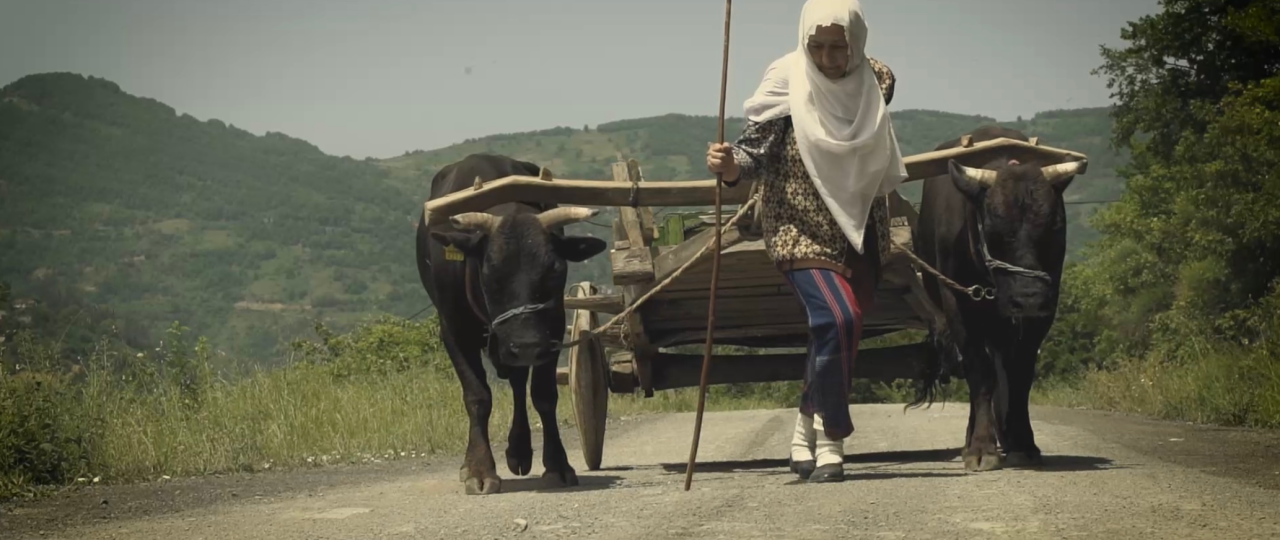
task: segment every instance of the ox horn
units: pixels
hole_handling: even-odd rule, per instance
[[[1047,181],[1051,183],[1056,183],[1064,179],[1075,175],[1084,173],[1087,168],[1087,160],[1070,162],[1043,167],[1041,169],[1042,173]]]
[[[962,177],[969,181],[988,188],[995,184],[997,177],[996,171],[979,168],[972,168],[966,167],[953,160],[949,164],[953,175]]]
[[[561,207],[547,210],[538,214],[537,218],[544,228],[549,229],[560,227],[588,219],[598,214],[601,210],[581,207]]]
[[[487,233],[492,233],[496,228],[499,222],[499,218],[495,215],[483,212],[470,212],[457,215],[450,218],[450,223],[456,228],[462,230],[468,230],[481,231]]]

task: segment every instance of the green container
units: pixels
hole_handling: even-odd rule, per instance
[[[655,240],[655,245],[664,246],[673,246],[678,245],[684,241],[684,223],[685,219],[683,215],[674,213],[672,214],[667,214],[659,227],[658,236]]]

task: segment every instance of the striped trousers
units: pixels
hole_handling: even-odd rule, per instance
[[[800,407],[800,412],[808,417],[816,413],[821,415],[825,433],[829,439],[840,440],[848,437],[855,430],[849,414],[848,398],[851,391],[852,370],[862,330],[862,314],[858,299],[848,281],[839,273],[825,269],[810,268],[788,271],[784,273],[806,310],[810,336]]]

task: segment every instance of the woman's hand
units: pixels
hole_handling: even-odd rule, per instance
[[[732,150],[732,145],[728,143],[723,143],[719,144],[711,143],[707,152],[707,170],[713,174],[720,174],[722,182],[730,184],[735,183],[738,179],[740,172],[740,167],[735,161]]]

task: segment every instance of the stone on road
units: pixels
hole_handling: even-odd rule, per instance
[[[1038,469],[1009,469],[967,474],[957,456],[969,411],[965,405],[949,404],[903,413],[901,405],[859,405],[851,408],[857,430],[846,444],[846,483],[813,485],[798,481],[787,469],[787,451],[794,410],[707,413],[692,491],[682,491],[694,415],[651,415],[609,427],[602,471],[587,471],[575,447],[569,452],[582,484],[573,489],[541,490],[539,457],[528,478],[503,477],[503,494],[467,497],[457,479],[457,460],[438,459],[427,467],[402,465],[372,480],[330,482],[322,488],[303,485],[264,497],[243,497],[150,512],[61,523],[57,530],[36,531],[30,520],[17,537],[93,539],[119,538],[290,539],[421,538],[998,538],[1280,538],[1280,434],[1207,428],[1107,414],[1057,409],[1032,409],[1033,425],[1047,463]],[[300,473],[259,474],[264,485]],[[68,500],[28,511],[56,513]],[[200,490],[202,480],[193,480],[181,489]],[[496,437],[495,449],[500,455],[506,437]]]

